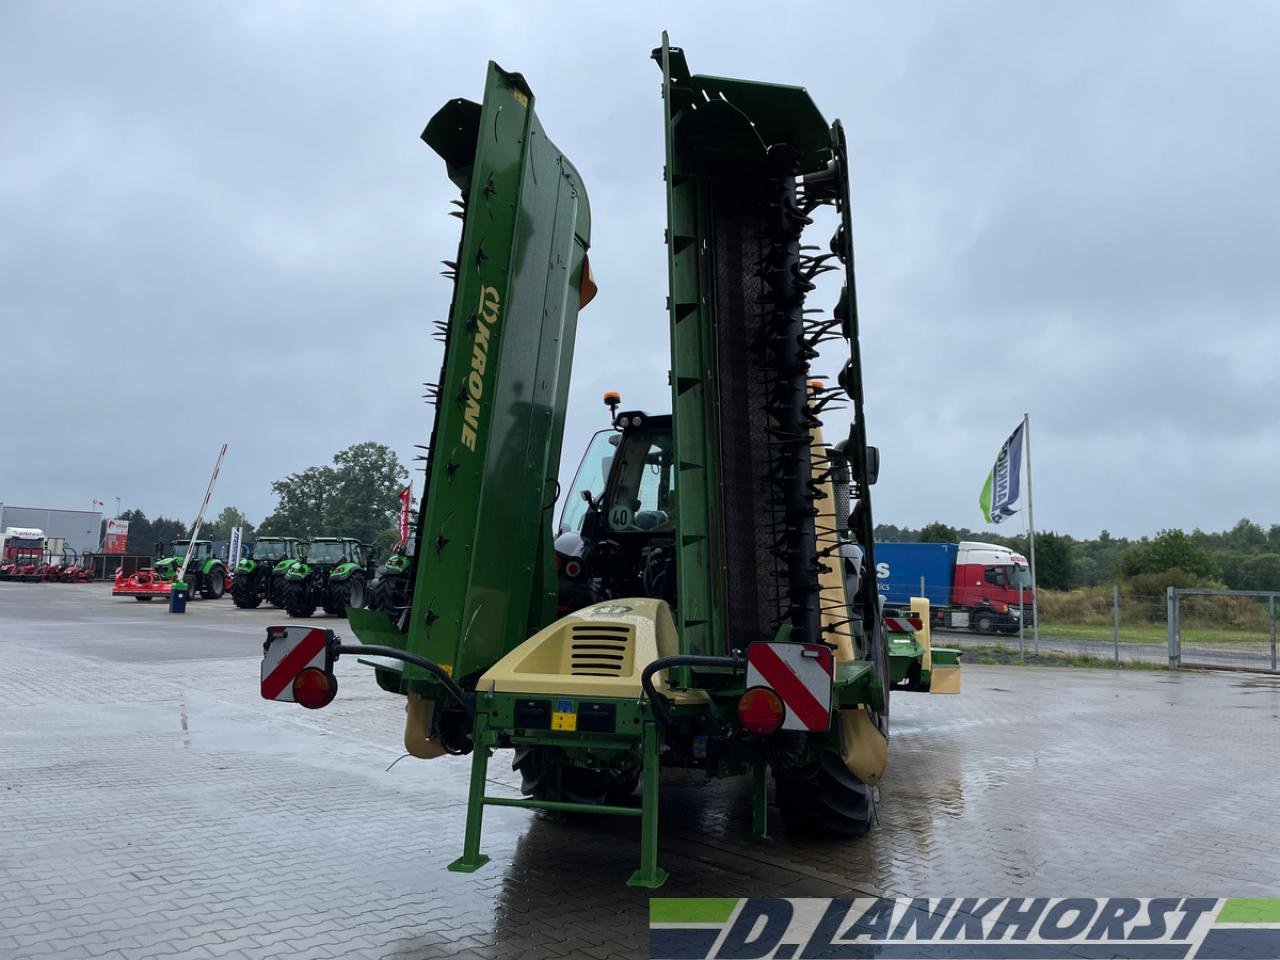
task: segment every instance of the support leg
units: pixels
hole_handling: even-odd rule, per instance
[[[550,798],[554,801],[563,801],[563,778],[564,766],[556,764],[550,769],[551,785]],[[554,811],[545,811],[545,815],[555,821],[564,821],[565,815],[563,811],[556,810]]]
[[[752,838],[757,841],[763,841],[769,839],[767,831],[767,798],[768,768],[766,764],[761,763],[753,766],[753,787],[752,791],[753,815]]]
[[[651,721],[645,723],[643,732],[642,801],[641,834],[641,867],[631,875],[626,883],[631,886],[654,888],[661,887],[669,874],[657,865],[659,784],[659,763],[656,725]]]
[[[463,855],[447,866],[450,872],[474,872],[489,861],[489,857],[480,853],[484,793],[487,773],[487,764],[490,753],[491,739],[487,731],[487,717],[482,713],[478,713],[475,722],[473,741],[474,747],[468,801]]]

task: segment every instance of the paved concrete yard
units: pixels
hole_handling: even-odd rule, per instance
[[[111,599],[105,585],[0,584],[0,957],[607,957],[646,954],[646,893],[623,885],[636,859],[637,822],[600,817],[559,822],[521,809],[489,808],[484,848],[494,861],[473,876],[444,870],[461,849],[468,759],[397,762],[404,708],[349,657],[339,663],[339,700],[320,713],[258,700],[258,663],[265,624],[282,619],[276,610],[238,611],[229,600],[191,603],[185,616],[170,616],[162,605]],[[713,785],[671,774],[663,781],[663,865],[673,873],[663,895],[1159,895],[1268,896],[1280,889],[1280,679],[1240,675],[969,666],[961,697],[896,696],[890,769],[882,790],[881,825],[868,838],[826,844],[790,841],[772,816],[773,842],[751,844],[746,782]],[[518,791],[501,753],[492,764],[493,790]]]

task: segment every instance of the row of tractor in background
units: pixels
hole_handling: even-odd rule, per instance
[[[127,575],[118,570],[112,593],[113,597],[131,597],[141,602],[170,597],[175,583],[183,583],[191,595],[216,601],[229,593],[238,608],[253,609],[266,603],[285,610],[290,617],[307,618],[321,608],[328,615],[341,616],[350,607],[383,610],[391,616],[404,589],[400,586],[407,561],[400,555],[393,555],[379,572],[375,566],[376,549],[351,537],[259,537],[231,572],[223,560],[214,555],[210,540],[174,540],[167,551],[157,544],[158,559],[151,566]]]

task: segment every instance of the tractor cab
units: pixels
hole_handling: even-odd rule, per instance
[[[613,429],[599,431],[588,446],[563,509],[556,545],[561,614],[610,597],[644,596],[664,600],[675,606],[674,547],[676,532],[675,493],[676,474],[672,452],[672,423],[670,415],[650,416],[639,410],[615,415]]]
[[[352,538],[314,538],[305,547],[305,562],[312,567],[326,565],[334,566],[349,563],[362,567],[366,566],[365,549],[363,544]]]
[[[191,555],[191,562],[202,564],[212,557],[212,542],[205,540],[196,540]],[[187,539],[173,541],[167,557],[180,559],[185,558],[189,545],[193,542]]]
[[[258,537],[252,547],[250,557],[258,563],[274,563],[278,561],[298,559],[301,557],[301,543],[297,538],[289,537]]]

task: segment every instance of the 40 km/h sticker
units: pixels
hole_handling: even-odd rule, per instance
[[[823,644],[757,642],[748,646],[747,687],[763,686],[773,690],[786,706],[786,715],[780,729],[819,732],[827,730],[830,724],[834,667],[831,649]]]

